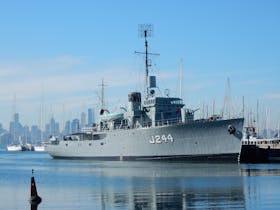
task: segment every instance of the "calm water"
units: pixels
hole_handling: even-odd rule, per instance
[[[43,200],[37,210],[57,209],[62,210],[87,210],[100,209],[104,210],[149,209],[262,209],[280,209],[280,165],[276,164],[243,165],[233,164],[204,164],[145,162],[120,162],[86,161],[53,160],[47,153],[23,152],[15,153],[0,151],[0,210],[17,210],[30,209],[28,201],[31,169],[35,169],[35,177],[38,191]]]

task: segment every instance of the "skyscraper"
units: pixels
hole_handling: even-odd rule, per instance
[[[55,121],[56,120],[52,117],[50,120],[50,123],[48,124],[46,124],[45,128],[45,132],[47,136],[55,136],[59,135],[59,123]]]
[[[0,122],[0,135],[3,131],[4,133],[4,130],[2,124]]]
[[[19,113],[15,113],[14,116],[14,121],[16,125],[19,123]]]
[[[71,124],[69,120],[67,122],[66,120],[64,131],[64,135],[70,134],[71,132],[70,127],[71,129]]]
[[[50,119],[50,134],[54,136],[56,135],[56,131],[55,133],[56,129],[56,123],[53,117]]]
[[[82,128],[86,126],[86,115],[83,111],[81,114],[81,123],[80,127]]]
[[[43,139],[41,139],[41,131],[37,125],[33,125],[31,126],[30,137],[32,139],[30,139],[32,143],[36,143],[40,141],[43,141]]]
[[[23,135],[22,134],[22,126],[19,121],[19,113],[15,113],[13,117],[13,121],[11,122],[10,123],[10,128],[9,130],[12,136],[13,141],[17,141],[19,136]]]
[[[71,133],[75,133],[79,132],[80,128],[79,121],[78,119],[74,119],[71,124]]]
[[[92,126],[92,125],[94,121],[94,110],[91,108],[89,108],[88,111],[88,126]]]

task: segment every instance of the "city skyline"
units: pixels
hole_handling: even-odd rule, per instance
[[[41,105],[44,104],[44,120],[49,119],[53,116],[61,125],[68,119],[80,118],[80,114],[89,107],[99,110],[100,104],[100,85],[103,78],[105,82],[105,103],[113,111],[126,104],[128,91],[144,91],[144,64],[142,55],[135,55],[134,51],[144,51],[144,39],[138,36],[138,24],[146,23],[154,25],[154,34],[149,39],[149,51],[161,54],[152,58],[151,73],[158,76],[157,82],[163,94],[168,87],[171,96],[179,95],[178,84],[178,74],[181,58],[183,62],[183,98],[187,108],[200,108],[200,113],[205,105],[210,109],[214,102],[217,115],[221,112],[226,91],[227,77],[231,80],[231,102],[237,114],[242,112],[242,97],[245,98],[246,115],[252,112],[256,113],[257,100],[259,103],[259,110],[262,120],[269,120],[272,127],[276,127],[280,119],[280,86],[279,82],[280,74],[280,38],[279,15],[280,2],[275,0],[223,1],[218,0],[210,1],[174,1],[170,2],[150,1],[132,2],[124,0],[119,2],[111,1],[51,1],[45,2],[12,0],[0,3],[0,21],[1,27],[0,42],[1,46],[0,57],[0,106],[1,114],[0,123],[7,129],[14,113],[20,113],[22,122],[27,125],[40,124]]]
[[[68,135],[72,133],[76,133],[88,128],[92,126],[94,122],[95,117],[94,116],[94,109],[89,108],[86,116],[85,112],[81,112],[81,118],[79,119],[76,118],[67,120],[61,125],[56,119],[52,117],[45,123],[41,125],[35,124],[29,126],[20,121],[20,113],[14,113],[13,118],[9,123],[9,128],[3,128],[0,122],[0,147],[7,144],[14,144],[18,143],[25,144],[29,143],[33,144],[37,144],[41,142],[45,142],[47,140],[52,136],[59,137],[63,135]]]
[[[80,118],[77,118],[67,119],[61,124],[58,122],[56,120],[53,116],[41,124],[37,124],[35,123],[31,125],[26,124],[20,120],[20,113],[14,113],[13,115],[13,119],[9,122],[9,126],[8,128],[0,127],[10,132],[11,133],[13,133],[15,129],[15,125],[19,125],[23,127],[27,126],[31,128],[34,126],[43,131],[50,130],[49,133],[53,135],[57,135],[54,133],[64,133],[68,134],[79,131],[79,129],[92,126],[92,124],[96,122],[95,121],[96,118],[94,109],[88,107],[86,116],[85,112],[81,112]],[[73,128],[71,131],[71,125],[67,131],[67,125],[65,124],[73,122],[74,121],[78,122],[78,130],[73,131]],[[0,125],[2,125],[1,121]]]

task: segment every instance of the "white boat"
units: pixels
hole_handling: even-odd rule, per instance
[[[7,146],[7,151],[22,151],[22,146],[20,144],[14,145],[16,144],[12,144]]]
[[[42,152],[45,151],[45,146],[43,145],[38,145],[34,146],[34,151],[38,152]]]

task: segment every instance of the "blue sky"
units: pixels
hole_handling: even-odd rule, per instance
[[[217,114],[221,111],[226,90],[227,78],[230,78],[231,90],[231,105],[234,113],[241,113],[243,95],[244,96],[246,112],[255,112],[257,101],[259,99],[261,118],[267,118],[272,127],[276,127],[280,117],[280,13],[280,1],[266,0],[219,0],[145,1],[111,0],[99,1],[89,0],[73,1],[69,0],[29,1],[0,1],[0,96],[0,121],[6,129],[15,109],[19,113],[21,122],[28,125],[39,124],[42,95],[45,108],[44,117],[46,122],[52,115],[60,122],[68,119],[79,118],[81,111],[86,111],[88,107],[99,107],[98,94],[102,77],[107,85],[105,94],[107,106],[112,110],[126,104],[128,91],[143,90],[144,68],[142,56],[135,55],[134,51],[144,50],[144,40],[138,36],[138,24],[153,24],[154,30],[153,36],[149,40],[150,50],[161,54],[154,58],[151,73],[159,76],[158,83],[162,92],[168,88],[172,96],[178,95],[178,71],[181,58],[184,66],[183,87],[183,97],[187,106],[191,108],[206,107],[210,110],[214,101]],[[202,115],[201,110],[196,116]],[[16,104],[14,99],[16,94]]]

